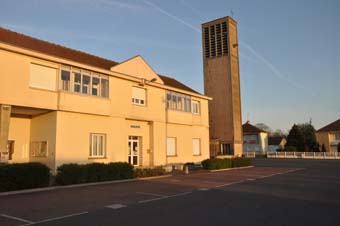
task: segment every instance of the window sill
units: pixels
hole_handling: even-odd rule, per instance
[[[88,158],[89,160],[94,159],[107,159],[107,157],[105,156],[101,156],[103,157],[99,156],[97,157],[90,157]]]
[[[178,157],[178,155],[167,155],[167,157]]]

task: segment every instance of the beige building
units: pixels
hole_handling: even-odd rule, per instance
[[[320,145],[324,145],[326,149],[327,152],[329,152],[333,153],[338,151],[338,146],[340,142],[340,119],[333,122],[318,130],[316,133],[317,140]]]
[[[210,156],[227,155],[234,155],[238,156],[242,155],[242,128],[240,86],[239,63],[238,47],[237,26],[237,22],[230,17],[224,17],[219,19],[202,24],[203,61],[204,67],[204,85],[205,95],[212,97],[214,99],[209,102],[210,147]]]
[[[254,126],[247,121],[246,123],[242,125],[243,135],[243,142],[244,140],[243,147],[243,153],[245,154],[248,152],[254,152],[257,154],[266,154],[268,151],[268,133],[265,131]]]
[[[139,167],[162,165],[182,164],[188,162],[199,162],[209,157],[208,97],[200,94],[174,79],[157,74],[140,55],[120,63],[50,43],[0,28],[0,146],[1,160],[11,162],[41,162],[47,164],[53,171],[60,165],[64,163],[113,162],[119,161],[128,162]]]

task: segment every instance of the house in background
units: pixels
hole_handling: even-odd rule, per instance
[[[281,136],[269,136],[268,139],[268,151],[271,152],[276,152],[278,150],[283,150],[285,147],[285,145],[287,142],[286,138]]]
[[[246,123],[242,125],[243,133],[243,153],[250,152],[256,152],[256,154],[266,154],[268,151],[268,133],[265,131],[260,129],[253,125],[248,121]]]
[[[317,140],[320,145],[324,145],[326,149],[326,152],[337,152],[338,145],[340,142],[340,119],[339,119],[335,121],[318,130],[316,133]]]
[[[174,79],[157,74],[142,57],[137,56],[120,63],[47,42],[0,28],[0,159],[5,162],[42,162],[54,170],[63,163],[126,162],[138,167],[179,164],[190,162],[199,162],[209,157],[209,136],[208,103],[211,98],[203,95]]]

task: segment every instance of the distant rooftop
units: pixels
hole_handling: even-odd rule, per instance
[[[324,127],[323,127],[316,132],[331,132],[340,131],[340,119],[337,120],[329,124]]]
[[[242,125],[243,133],[267,133],[267,132],[249,123],[251,122],[247,121],[246,123]]]

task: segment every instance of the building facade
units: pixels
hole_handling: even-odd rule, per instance
[[[316,132],[316,137],[319,144],[325,146],[326,152],[332,152],[330,153],[338,152],[338,146],[340,142],[340,119],[331,123],[320,129]]]
[[[243,147],[243,153],[245,154],[248,152],[254,152],[257,154],[265,155],[268,151],[268,133],[265,131],[254,126],[247,121],[246,123],[242,125],[243,131],[243,142],[244,140]]]
[[[59,165],[67,163],[114,162],[120,161],[127,162],[139,167],[178,164],[189,162],[199,162],[209,157],[208,97],[200,94],[174,79],[157,74],[145,61],[142,57],[137,56],[121,63],[116,62],[50,43],[0,28],[0,146],[1,160],[11,162],[41,162],[47,164],[54,172]]]
[[[275,152],[279,150],[283,151],[287,142],[286,138],[281,136],[269,136],[268,139],[268,151],[271,152]]]
[[[242,155],[242,129],[241,108],[240,85],[238,45],[237,28],[237,22],[230,17],[225,17],[202,24],[203,61],[204,73],[204,87],[205,95],[214,98],[209,103],[210,146],[211,156],[226,155],[234,155],[238,156]]]

